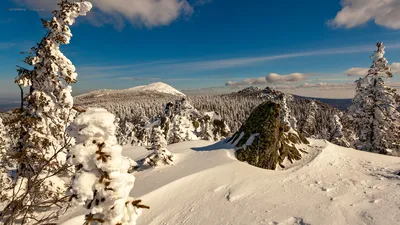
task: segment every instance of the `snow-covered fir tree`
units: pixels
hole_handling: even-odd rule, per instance
[[[196,130],[199,134],[200,139],[203,140],[213,140],[213,133],[212,128],[210,125],[211,120],[210,116],[206,115],[199,120],[201,121],[195,121],[194,125],[198,124],[199,128],[200,128],[198,132],[197,130],[197,126],[195,126]]]
[[[130,160],[122,156],[122,147],[117,143],[117,139],[115,135],[116,129],[115,122],[115,116],[104,109],[98,108],[88,108],[85,112],[76,117],[74,121],[70,126],[68,131],[71,136],[75,137],[76,141],[76,145],[71,149],[71,163],[75,166],[76,170],[70,189],[71,200],[80,205],[83,205],[91,211],[85,216],[86,224],[125,225],[135,225],[142,208],[149,208],[141,204],[139,200],[135,200],[128,196],[134,185],[135,178],[133,174],[127,173],[131,166]]]
[[[115,124],[117,128],[116,134],[117,132],[117,139],[119,144],[124,145],[128,144],[132,138],[132,135],[134,131],[135,126],[132,122],[120,119],[121,118],[117,117],[116,118]]]
[[[317,125],[316,118],[316,113],[318,109],[318,107],[315,101],[311,101],[310,104],[310,108],[307,114],[307,116],[304,122],[304,124],[301,130],[306,136],[310,136],[314,134],[316,130],[316,123]]]
[[[154,126],[152,130],[151,137],[151,143],[147,150],[153,151],[150,155],[145,158],[143,164],[146,165],[155,167],[160,165],[161,164],[165,165],[169,165],[173,164],[174,157],[173,154],[168,151],[166,147],[167,147],[167,141],[163,132],[159,126]]]
[[[356,94],[353,100],[353,104],[350,108],[350,114],[356,134],[356,141],[355,146],[357,149],[384,154],[400,155],[400,114],[397,109],[399,106],[396,100],[398,97],[396,90],[387,86],[384,80],[384,76],[389,78],[393,76],[388,65],[388,62],[384,56],[385,50],[384,44],[380,42],[376,44],[378,48],[374,53],[374,59],[366,77],[357,81],[357,85]]]
[[[73,99],[71,94],[72,88],[68,85],[76,82],[77,76],[74,65],[60,50],[60,45],[65,44],[69,44],[72,36],[69,26],[73,24],[78,16],[85,15],[92,7],[91,3],[86,1],[73,3],[63,0],[59,5],[61,9],[53,11],[54,17],[49,21],[43,20],[44,25],[48,30],[47,34],[36,47],[31,48],[31,54],[24,60],[28,65],[34,68],[30,70],[21,67],[18,69],[19,75],[15,81],[20,85],[30,87],[30,91],[26,98],[27,106],[22,113],[22,134],[19,152],[21,156],[19,159],[20,166],[18,171],[20,176],[29,178],[39,170],[52,157],[51,163],[48,163],[46,170],[54,172],[64,165],[65,157],[65,151],[69,141],[65,134],[66,127],[71,120],[73,115],[72,109],[73,105]]]
[[[331,116],[331,123],[333,124],[332,129],[330,132],[331,133],[331,137],[329,141],[335,144],[337,144],[341,146],[349,147],[351,146],[347,139],[345,137],[343,131],[343,126],[338,115],[335,114],[332,118]]]
[[[23,60],[29,68],[18,67],[18,76],[15,81],[18,85],[28,87],[30,92],[24,97],[25,104],[21,105],[19,112],[20,122],[20,139],[12,153],[18,164],[17,173],[18,179],[15,185],[21,184],[21,188],[17,191],[25,193],[15,193],[12,204],[8,206],[2,216],[8,217],[5,222],[12,224],[17,217],[24,223],[33,223],[36,209],[44,204],[48,205],[52,202],[61,201],[64,197],[65,188],[64,181],[59,177],[67,174],[66,155],[71,140],[65,133],[66,128],[73,116],[73,99],[71,93],[72,89],[69,85],[76,82],[77,76],[74,65],[60,50],[60,45],[69,44],[72,36],[69,26],[73,24],[78,16],[82,16],[91,10],[92,6],[90,2],[85,1],[77,2],[70,2],[62,0],[58,10],[53,11],[53,16],[51,20],[42,20],[44,26],[47,30],[47,33],[36,47],[31,48],[30,54]],[[44,222],[36,220],[36,224]]]
[[[191,119],[196,117],[198,118],[200,114],[192,105],[190,105],[186,99],[182,99],[175,102],[173,113],[167,110],[168,114],[170,114],[170,128],[169,143],[176,143],[186,141],[197,140],[198,138],[195,133],[195,128],[193,123]]]

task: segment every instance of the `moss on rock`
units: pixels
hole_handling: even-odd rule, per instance
[[[308,143],[306,139],[281,122],[280,115],[281,108],[280,105],[272,102],[265,102],[257,107],[252,113],[236,134],[227,141],[232,143],[239,138],[240,134],[243,133],[243,137],[239,140],[237,145],[238,149],[236,153],[238,160],[247,162],[252,165],[262,168],[275,170],[277,165],[283,167],[282,162],[287,158],[290,162],[301,159],[300,151],[296,148],[295,144]],[[246,146],[245,144],[252,134],[255,134],[258,133],[251,145]]]

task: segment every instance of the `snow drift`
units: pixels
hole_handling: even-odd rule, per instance
[[[178,158],[174,166],[136,172],[136,184],[130,196],[138,196],[152,208],[138,218],[138,225],[181,224],[201,225],[214,224],[229,224],[242,225],[265,224],[271,225],[322,224],[337,225],[350,224],[354,225],[373,224],[397,224],[400,219],[398,208],[400,204],[400,176],[395,175],[400,169],[400,158],[368,153],[340,147],[325,141],[310,139],[312,147],[307,147],[308,155],[285,170],[277,171],[264,170],[236,160],[231,146],[205,141],[194,141],[170,145],[169,150]],[[125,147],[123,154],[139,161],[148,154],[144,147]],[[83,218],[78,210],[62,220],[63,224],[71,225]]]

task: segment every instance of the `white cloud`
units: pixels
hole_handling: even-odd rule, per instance
[[[96,25],[101,25],[105,23],[113,23],[118,28],[122,28],[124,23],[123,17],[135,25],[143,25],[147,27],[161,26],[169,24],[181,16],[190,16],[193,12],[193,7],[189,4],[187,0],[91,0],[94,6],[95,10],[88,14],[90,21]],[[55,8],[58,1],[52,0],[13,0],[17,3],[28,7],[46,10],[50,12]]]
[[[251,78],[245,79],[241,81],[233,82],[235,81],[228,81],[226,84],[226,86],[235,88],[239,88],[244,86],[257,85],[262,85],[267,84],[267,82],[266,77],[259,77],[257,78]]]
[[[239,88],[252,85],[260,85],[273,84],[292,83],[301,81],[306,79],[307,75],[300,73],[294,73],[287,75],[281,75],[274,73],[272,73],[265,77],[250,78],[239,81],[233,82],[235,81],[227,81],[226,86],[234,88]]]
[[[301,81],[306,79],[307,77],[308,76],[302,73],[294,73],[287,75],[280,75],[275,73],[271,73],[265,78],[268,83],[291,83]]]
[[[390,67],[394,75],[395,74],[400,74],[400,63],[396,62],[395,62],[391,64]]]
[[[377,24],[386,27],[394,29],[400,29],[400,13],[398,13],[400,10],[400,1],[396,0],[342,0],[342,8],[333,20],[329,21],[329,24],[335,27],[342,27],[351,28],[359,26],[364,24],[372,20]]]
[[[350,68],[343,73],[348,76],[366,76],[368,73],[369,68]],[[400,74],[400,63],[394,62],[388,67],[390,67],[393,74]]]
[[[346,69],[345,74],[348,76],[366,76],[368,74],[368,70],[370,69],[366,68],[351,68],[347,70]]]

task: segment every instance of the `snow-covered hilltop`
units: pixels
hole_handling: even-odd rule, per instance
[[[169,94],[178,96],[182,97],[186,96],[186,95],[169,85],[162,82],[157,82],[146,85],[134,87],[132,88],[126,89],[126,91],[141,92],[156,92]]]
[[[153,94],[165,94],[172,95],[180,97],[185,97],[186,95],[169,85],[162,82],[154,82],[156,83],[151,83],[147,85],[132,87],[132,88],[117,90],[119,89],[103,89],[92,91],[88,93],[76,96],[77,99],[88,98],[111,98],[115,95],[130,95]]]
[[[162,109],[161,105],[166,102],[173,101],[187,96],[170,85],[160,82],[155,82],[147,85],[118,90],[114,89],[104,89],[92,91],[88,93],[77,96],[74,99],[74,105],[82,108],[93,107],[98,107],[105,108],[114,114],[118,115],[119,118],[125,118],[127,117],[136,118],[144,115],[148,117],[152,117],[158,114]]]

